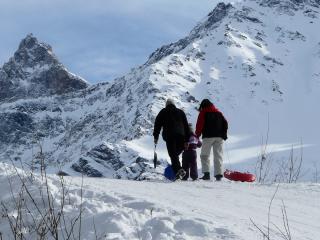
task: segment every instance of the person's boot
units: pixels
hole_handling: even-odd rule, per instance
[[[210,180],[210,172],[204,172],[204,175],[199,179],[206,180]]]
[[[221,181],[221,180],[223,176],[220,174],[219,174],[215,176],[216,180],[217,181]]]

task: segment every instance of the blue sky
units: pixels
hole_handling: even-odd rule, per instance
[[[154,50],[163,45],[177,40],[184,36],[216,6],[218,0],[89,0],[26,0],[20,1],[16,0],[0,0],[0,66],[9,59],[17,48],[19,43],[28,33],[32,33],[41,41],[49,43],[60,60],[70,71],[83,77],[91,83],[106,81],[123,75],[133,67],[143,64]]]

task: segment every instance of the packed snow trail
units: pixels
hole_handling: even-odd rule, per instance
[[[106,239],[247,239],[262,239],[261,235],[251,222],[250,217],[261,229],[268,224],[268,208],[272,197],[276,190],[276,185],[262,185],[230,182],[226,181],[220,182],[205,181],[189,182],[141,182],[121,180],[99,179],[85,178],[84,183],[84,207],[88,210],[87,219],[90,223],[90,215],[94,216],[99,225],[100,234],[105,234]],[[281,184],[271,206],[271,222],[281,229],[283,224],[281,209],[283,199],[288,215],[290,228],[293,239],[316,240],[320,233],[320,184]],[[75,197],[82,181],[78,178],[69,178],[73,183]],[[277,235],[275,227],[271,225],[271,236]],[[278,235],[275,239],[280,239]]]

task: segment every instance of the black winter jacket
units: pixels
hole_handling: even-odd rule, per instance
[[[201,111],[198,117],[197,123],[196,126],[196,136],[199,137],[202,133],[202,138],[222,137],[225,141],[227,138],[228,123],[221,112],[219,111],[212,105],[212,106],[206,108],[202,110]]]
[[[165,142],[166,141],[170,138],[175,138],[178,136],[182,137],[181,136],[185,138],[185,142],[187,142],[189,133],[189,129],[187,119],[185,114],[182,110],[175,107],[174,105],[170,104],[160,111],[156,118],[155,123],[153,135],[155,139],[158,139],[162,127],[163,128],[162,135],[162,136]]]

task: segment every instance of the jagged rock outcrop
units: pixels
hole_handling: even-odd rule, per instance
[[[67,71],[65,67],[59,62],[53,53],[50,45],[40,42],[30,33],[26,38],[22,40],[17,51],[16,51],[11,59],[0,68],[0,102],[7,101],[13,101],[22,98],[34,98],[42,96],[48,96],[58,94],[62,94],[86,88],[88,84],[85,80]]]

